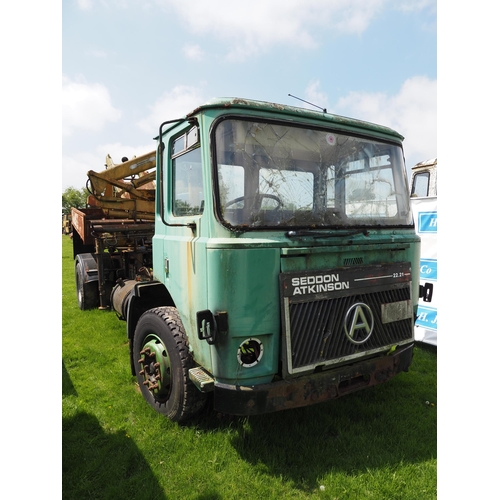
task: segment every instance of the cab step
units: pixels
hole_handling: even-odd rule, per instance
[[[214,380],[212,376],[205,370],[201,367],[197,367],[189,369],[189,378],[201,392],[205,393],[210,392],[214,390]]]

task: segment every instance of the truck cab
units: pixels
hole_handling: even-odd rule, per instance
[[[132,369],[149,404],[173,420],[181,421],[197,413],[211,393],[215,411],[238,415],[249,415],[288,409],[330,400],[386,381],[409,368],[412,359],[414,327],[419,297],[427,295],[418,278],[420,239],[415,232],[402,146],[403,136],[391,129],[375,124],[296,107],[236,98],[221,98],[208,101],[182,118],[160,124],[156,152],[156,190],[151,271],[146,279],[121,279],[110,294],[113,307],[127,324]]]
[[[415,234],[408,196],[400,134],[386,128],[307,110],[237,99],[211,101],[189,114],[182,122],[162,126],[158,137],[156,218],[153,242],[153,267],[155,279],[163,284],[184,326],[196,366],[189,376],[199,390],[213,390],[215,409],[228,413],[249,414],[298,406],[373,384],[409,367],[413,342],[413,324],[419,292],[418,280],[413,279],[413,269],[418,269],[419,239]],[[313,394],[305,395],[305,387],[314,387]]]

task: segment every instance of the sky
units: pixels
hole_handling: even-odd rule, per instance
[[[123,156],[131,157],[155,150],[154,138],[162,121],[181,117],[213,97],[239,97],[317,109],[291,95],[337,114],[389,126],[405,136],[404,147],[407,169],[419,162],[437,156],[437,45],[436,0],[255,0],[250,3],[230,0],[67,0],[62,3],[62,188],[84,188],[89,170],[103,171],[107,153],[118,163]]]

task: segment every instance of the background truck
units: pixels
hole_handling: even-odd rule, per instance
[[[411,186],[411,204],[417,232],[421,239],[420,282],[423,284],[429,281],[433,286],[432,304],[425,303],[422,299],[419,303],[415,328],[415,340],[437,347],[438,297],[437,293],[437,230],[438,211],[437,206],[437,157],[419,163],[412,167]]]
[[[431,159],[418,163],[412,167],[411,180],[411,197],[416,198],[437,197],[437,158]]]
[[[62,214],[62,234],[70,235],[71,231],[71,216],[66,214]]]
[[[160,124],[156,151],[115,165],[108,155],[104,172],[88,172],[88,209],[72,210],[76,284],[80,309],[112,309],[126,323],[131,368],[149,405],[176,422],[195,416],[210,396],[215,411],[237,415],[250,415],[298,407],[330,400],[386,381],[410,367],[414,342],[414,327],[419,297],[429,301],[432,288],[418,282],[420,240],[414,229],[402,148],[403,137],[389,128],[321,112],[246,99],[223,98],[203,104],[184,117]]]

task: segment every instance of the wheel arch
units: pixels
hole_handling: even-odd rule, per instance
[[[77,297],[78,305],[81,310],[86,310],[93,309],[99,306],[99,285],[97,264],[92,253],[84,253],[84,254],[80,254],[75,258],[74,267]]]
[[[93,282],[94,281],[98,281],[98,268],[96,259],[92,253],[84,253],[76,255],[75,260],[75,269],[78,264],[81,264],[84,280],[85,278],[85,283]]]

